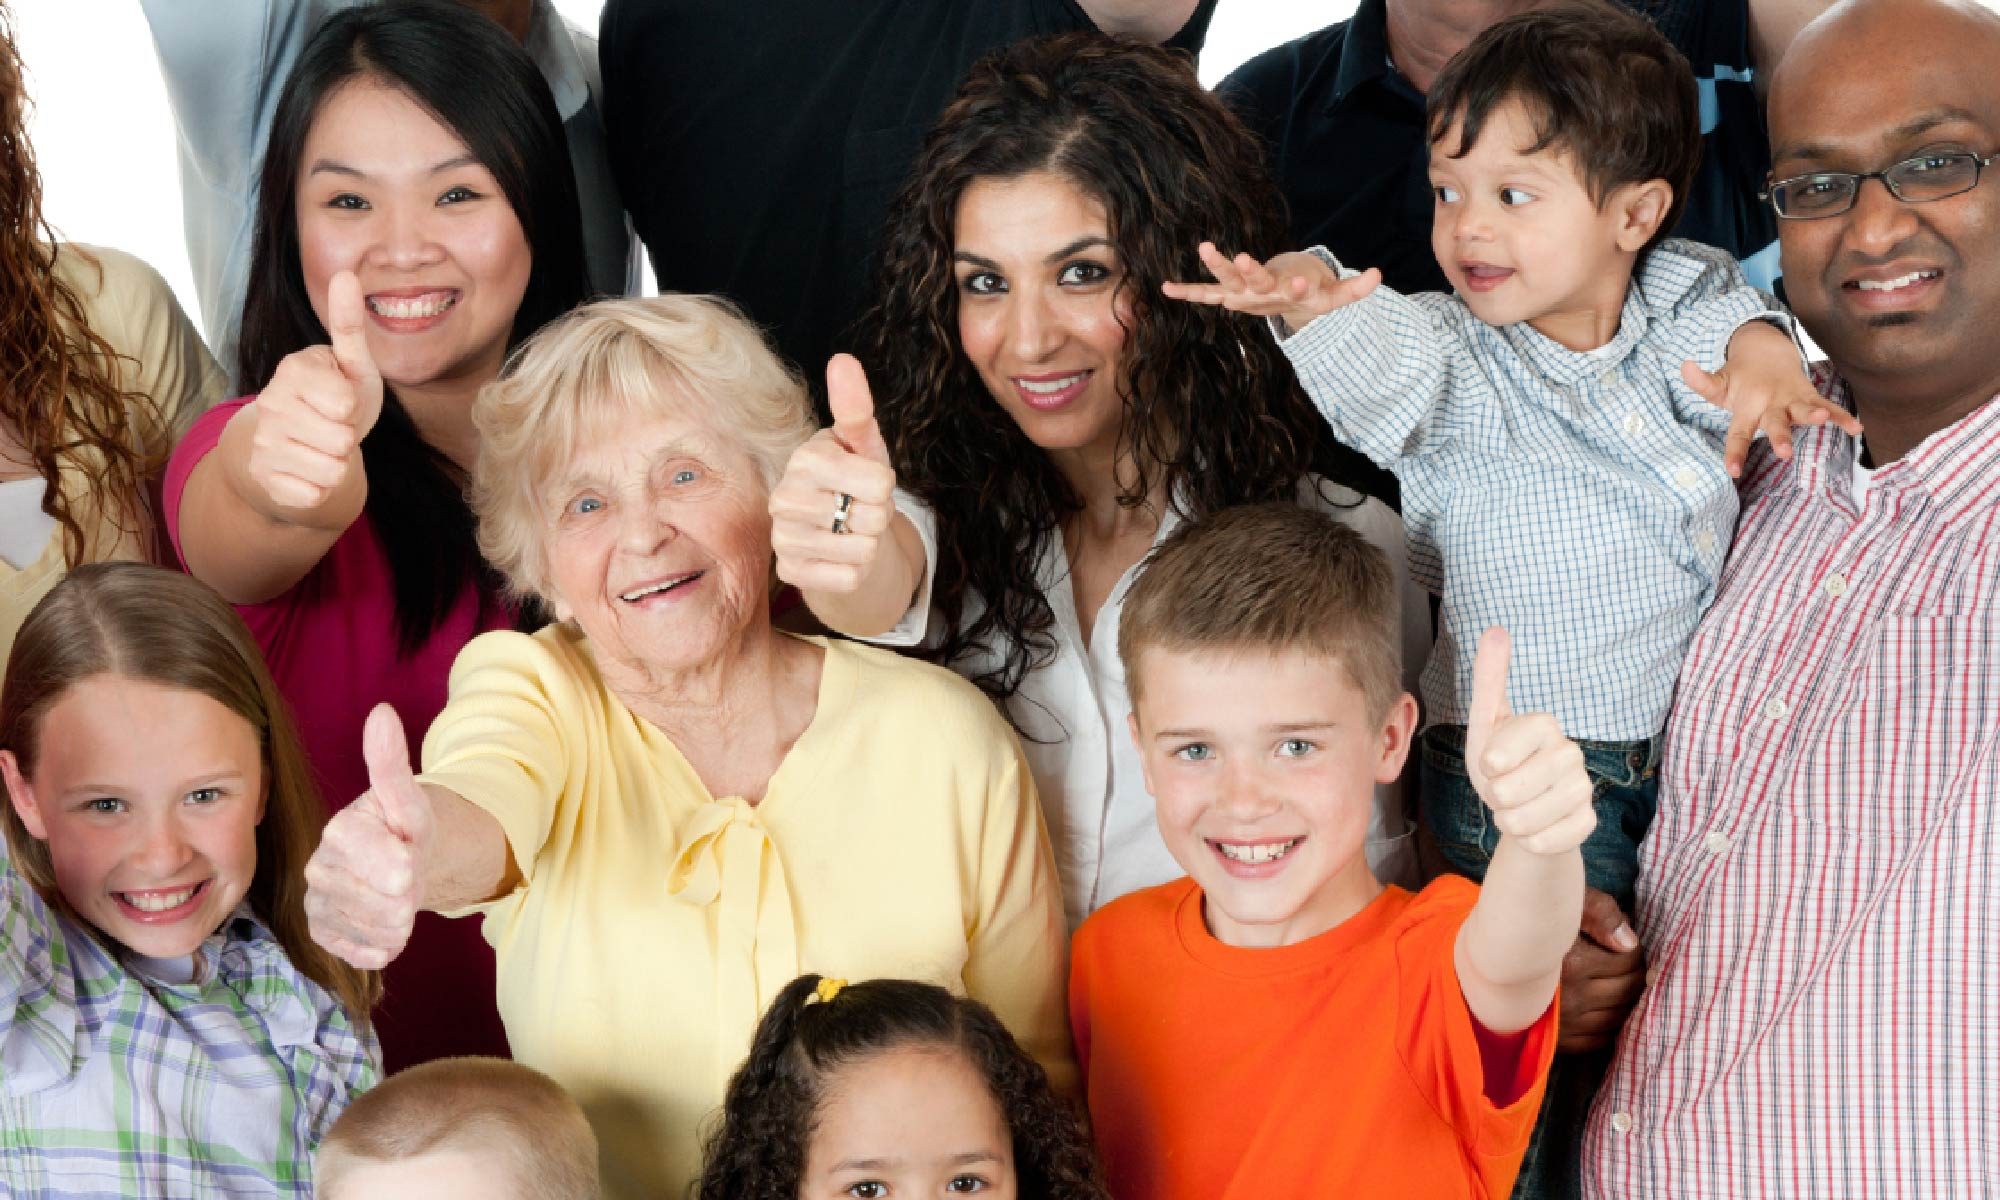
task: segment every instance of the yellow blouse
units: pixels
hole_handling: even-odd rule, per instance
[[[852,643],[805,639],[825,652],[815,714],[756,802],[711,795],[671,741],[605,688],[586,639],[565,625],[535,633],[491,632],[469,643],[452,670],[449,704],[427,733],[422,779],[451,789],[499,819],[524,880],[514,892],[479,907],[499,961],[499,1005],[515,1055],[566,1085],[590,1113],[602,1145],[609,1195],[682,1195],[699,1170],[699,1139],[766,1006],[785,984],[806,970],[851,979],[898,977],[930,980],[986,1002],[1064,1089],[1075,1080],[1064,1006],[1066,944],[1059,886],[1033,786],[1010,728],[978,690],[950,672]]]
[[[158,409],[158,422],[142,410],[131,413],[133,444],[164,454],[195,417],[224,398],[225,379],[165,281],[145,262],[121,251],[92,247],[61,247],[55,261],[55,274],[73,289],[84,309],[86,321],[122,357],[115,376],[120,389],[150,397]],[[154,560],[155,530],[121,530],[117,506],[99,505],[88,492],[88,476],[80,464],[66,465],[58,477],[85,530],[87,560]],[[0,663],[4,663],[18,629],[36,603],[67,573],[61,528],[56,527],[38,560],[18,569],[0,558]]]

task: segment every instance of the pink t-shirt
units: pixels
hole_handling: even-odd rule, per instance
[[[265,603],[235,606],[261,648],[275,681],[288,702],[330,811],[346,806],[369,786],[362,751],[362,724],[375,703],[387,701],[399,711],[415,762],[426,730],[446,703],[449,670],[461,648],[481,632],[513,626],[514,611],[498,597],[468,587],[443,623],[414,655],[402,655],[397,639],[390,568],[366,511],[307,575],[287,592]],[[389,1070],[448,1055],[507,1053],[494,1001],[493,958],[474,921],[448,921],[424,914],[410,945],[386,974],[387,995],[376,1016]],[[222,404],[199,418],[172,454],[164,484],[165,524],[182,563],[180,507],[187,480],[200,460],[215,448],[229,419],[254,396]]]

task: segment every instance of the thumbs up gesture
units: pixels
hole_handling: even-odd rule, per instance
[[[400,954],[406,944],[423,899],[424,870],[431,850],[434,828],[431,801],[412,773],[404,731],[393,707],[377,704],[365,724],[363,746],[370,782],[369,790],[330,819],[305,870],[307,889],[305,905],[311,937],[328,951],[359,969],[381,969]]]
[[[331,344],[298,351],[284,358],[257,399],[243,411],[254,423],[247,466],[249,477],[279,511],[311,511],[323,505],[362,470],[358,446],[380,417],[384,387],[366,340],[367,314],[359,281],[351,271],[336,273],[329,286],[326,318]]]
[[[1596,826],[1592,786],[1581,751],[1549,714],[1515,715],[1506,696],[1512,646],[1506,631],[1497,627],[1486,631],[1477,648],[1465,747],[1467,772],[1477,793],[1491,810],[1498,830],[1530,852],[1543,855],[1564,854],[1579,847]]]
[[[848,594],[858,590],[876,559],[894,514],[892,496],[896,481],[887,448],[875,419],[873,399],[863,368],[853,356],[842,354],[831,359],[826,370],[833,424],[796,449],[769,501],[779,579],[808,592]]]

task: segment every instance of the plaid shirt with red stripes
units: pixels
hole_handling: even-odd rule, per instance
[[[1642,849],[1637,921],[1650,961],[1651,983],[1626,1026],[1585,1136],[1585,1194],[1593,1200],[1854,1197],[1934,1200],[2000,1194],[2000,397],[1878,470],[1858,512],[1852,494],[1856,440],[1827,426],[1801,431],[1791,465],[1761,451],[1719,591],[1684,664],[1668,729],[1658,816]],[[1822,392],[1847,403],[1844,384],[1821,374]]]

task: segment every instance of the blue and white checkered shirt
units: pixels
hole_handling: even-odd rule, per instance
[[[1506,626],[1514,641],[1509,696],[1517,710],[1552,712],[1575,739],[1629,742],[1661,731],[1683,655],[1713,594],[1737,513],[1736,491],[1721,458],[1730,415],[1689,391],[1678,375],[1684,359],[1717,369],[1733,333],[1748,320],[1767,317],[1789,331],[1789,318],[1746,282],[1732,257],[1706,246],[1672,239],[1653,250],[1628,291],[1618,333],[1607,346],[1573,352],[1526,325],[1491,327],[1450,294],[1401,295],[1386,287],[1314,321],[1282,343],[1303,384],[1338,436],[1399,476],[1414,579],[1442,597],[1442,631],[1421,680],[1429,723],[1465,723],[1477,636],[1490,625]]]

